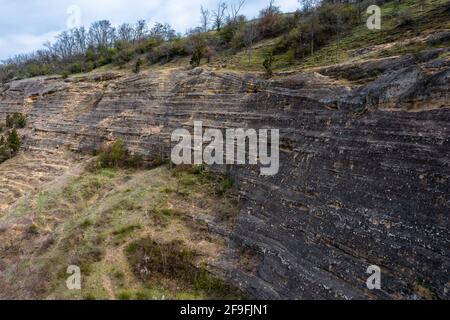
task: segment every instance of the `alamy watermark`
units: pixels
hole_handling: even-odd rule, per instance
[[[67,274],[70,274],[66,281],[66,285],[69,290],[81,290],[81,271],[80,267],[73,265],[72,265],[67,268]]]
[[[254,129],[225,129],[225,142],[223,131],[219,129],[209,129],[203,130],[203,123],[197,120],[194,124],[194,136],[187,129],[177,129],[172,134],[171,141],[177,143],[172,149],[171,156],[171,161],[178,166],[182,164],[197,165],[205,164],[210,165],[231,165],[235,164],[240,165],[261,165],[260,171],[261,175],[268,176],[276,175],[279,171],[280,160],[279,159],[279,129],[262,129],[258,132]]]

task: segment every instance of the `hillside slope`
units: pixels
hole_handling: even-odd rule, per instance
[[[201,119],[206,127],[280,127],[282,148],[280,173],[276,177],[262,178],[257,167],[233,166],[230,172],[243,203],[231,236],[231,246],[256,254],[254,271],[228,263],[221,266],[227,280],[257,298],[448,298],[449,240],[448,155],[449,145],[449,60],[440,49],[417,55],[360,64],[329,67],[316,72],[288,73],[267,81],[253,75],[197,69],[190,71],[172,69],[128,75],[110,73],[61,79],[57,77],[32,79],[13,82],[4,87],[0,102],[0,115],[21,112],[28,114],[28,127],[21,132],[25,135],[25,155],[34,150],[70,150],[81,152],[96,150],[105,141],[124,139],[130,149],[150,157],[168,157],[170,151],[169,138],[172,130],[181,127],[192,129],[193,121]],[[365,270],[372,264],[382,266],[385,280],[382,291],[368,291],[365,285]],[[375,69],[382,74],[362,85],[338,77],[352,78],[354,67],[373,75]],[[3,204],[3,219],[14,217],[17,204],[7,210]],[[32,247],[24,256],[34,256],[39,248]],[[7,246],[1,249],[3,258],[13,249]],[[7,272],[2,274],[2,282],[11,280]],[[5,226],[7,239],[14,229]],[[56,244],[49,244],[44,250],[53,251]],[[14,180],[17,185],[25,175],[19,175]],[[13,189],[15,183],[8,183],[4,188]],[[95,205],[103,206],[103,202],[94,201]],[[21,210],[25,218],[28,210]],[[72,248],[67,241],[68,252]]]
[[[449,299],[450,195],[448,191],[450,172],[450,70],[448,10],[443,0],[432,0],[421,14],[415,11],[419,29],[397,24],[389,14],[388,27],[378,34],[358,29],[340,41],[340,60],[336,63],[336,42],[330,43],[305,60],[291,62],[284,53],[275,54],[275,75],[269,79],[261,76],[261,58],[279,39],[264,40],[253,47],[253,61],[247,66],[247,52],[227,52],[200,68],[190,69],[186,57],[163,65],[148,65],[139,73],[107,66],[89,73],[70,76],[47,76],[13,81],[0,86],[0,122],[15,112],[27,114],[27,126],[19,131],[25,140],[20,153],[0,166],[0,298],[149,299],[171,298],[348,299]],[[122,139],[130,150],[158,163],[169,159],[171,148],[170,135],[177,128],[193,129],[194,121],[202,121],[205,128],[279,128],[281,142],[280,173],[272,177],[260,176],[259,166],[235,166],[203,168],[171,168],[165,165],[147,170],[87,170],[86,166],[104,143]],[[66,269],[69,264],[81,265],[86,281],[81,292],[65,290]],[[372,264],[382,268],[382,290],[367,290],[367,268]],[[415,1],[404,1],[405,7],[415,7]],[[392,14],[390,3],[382,9]]]

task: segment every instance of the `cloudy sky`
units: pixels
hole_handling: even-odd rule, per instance
[[[157,21],[170,23],[176,30],[183,33],[189,28],[199,25],[199,13],[201,5],[210,8],[214,8],[218,0],[15,0],[0,0],[0,61],[19,53],[26,53],[41,48],[43,43],[50,41],[60,32],[68,27],[79,22],[83,25],[88,26],[95,20],[108,19],[115,25],[125,22],[134,22],[140,19],[145,19],[151,24]],[[268,4],[269,0],[248,0],[241,13],[253,18],[260,9]],[[285,12],[294,11],[298,6],[297,0],[277,0],[276,4]],[[230,4],[239,0],[228,0]]]

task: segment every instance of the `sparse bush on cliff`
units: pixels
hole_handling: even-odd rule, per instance
[[[208,49],[207,46],[204,36],[200,34],[194,34],[193,36],[192,34],[190,41],[190,45],[192,53],[192,57],[190,63],[192,67],[198,67],[200,64],[202,59],[207,56]]]
[[[26,115],[19,113],[15,113],[11,115],[8,115],[6,118],[6,126],[9,128],[25,128],[26,124]]]
[[[268,78],[272,77],[273,73],[273,69],[272,68],[274,60],[273,53],[274,52],[270,51],[266,54],[266,57],[263,63],[263,66],[265,70],[265,76]]]
[[[139,168],[143,163],[143,158],[139,155],[135,154],[131,154],[128,149],[127,149],[123,140],[118,140],[110,145],[103,147],[98,156],[97,168]]]

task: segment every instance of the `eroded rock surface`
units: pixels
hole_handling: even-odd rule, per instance
[[[363,85],[341,80],[344,69],[323,70],[318,73],[285,74],[266,81],[256,76],[222,72],[170,70],[123,76],[111,74],[94,77],[30,79],[9,83],[0,90],[0,119],[15,111],[28,114],[25,144],[27,150],[52,152],[66,148],[81,152],[97,149],[103,142],[122,138],[132,150],[152,157],[170,152],[170,135],[175,128],[192,128],[194,121],[203,121],[204,127],[223,128],[279,128],[281,133],[281,166],[279,174],[273,177],[261,177],[257,167],[237,166],[230,168],[244,203],[231,239],[234,247],[253,252],[260,257],[251,271],[224,258],[223,266],[231,280],[256,298],[280,299],[433,298],[448,299],[450,258],[449,216],[450,212],[449,171],[450,101],[449,92],[450,60],[431,55],[420,60],[405,58],[399,68],[374,71],[376,64],[360,65],[370,76],[381,72],[374,80]],[[368,291],[366,268],[376,264],[382,268],[382,290]],[[2,182],[0,189],[11,189],[14,183]]]

